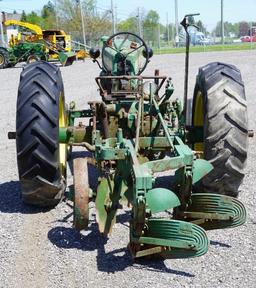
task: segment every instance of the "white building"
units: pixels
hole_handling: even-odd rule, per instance
[[[18,27],[12,26],[4,27],[1,25],[0,27],[1,32],[0,36],[0,46],[6,46],[9,41],[11,37],[11,35],[17,36],[18,34]],[[1,12],[1,24],[4,22],[11,19],[20,20],[21,18],[21,14],[16,14],[3,12],[2,14]],[[4,42],[3,39],[2,39],[4,36]]]

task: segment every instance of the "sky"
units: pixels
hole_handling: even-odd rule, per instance
[[[175,19],[174,0],[113,0],[116,7],[117,17],[119,19],[124,19],[136,11],[138,7],[145,9],[146,12],[152,9],[157,11],[160,16],[160,21],[163,25],[167,23],[167,14],[170,23],[174,23]],[[180,21],[185,14],[195,13],[199,12],[201,14],[197,19],[202,21],[210,32],[216,25],[216,24],[220,19],[220,6],[221,0],[178,0],[179,16]],[[224,20],[234,23],[244,20],[247,21],[256,21],[256,0],[224,0]],[[39,11],[49,0],[0,0],[0,9],[11,13],[14,9],[18,12],[24,10],[28,12],[32,10]],[[111,0],[97,0],[97,6],[101,12],[105,10],[110,9]]]

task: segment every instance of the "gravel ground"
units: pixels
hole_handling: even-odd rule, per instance
[[[248,213],[248,219],[246,224],[236,229],[210,231],[208,235],[211,242],[208,254],[198,258],[182,260],[146,261],[134,264],[126,248],[129,235],[127,211],[119,214],[117,223],[113,230],[111,237],[106,241],[98,234],[94,211],[91,209],[91,223],[88,231],[79,234],[72,229],[72,210],[67,202],[62,203],[50,211],[44,212],[24,206],[21,202],[19,197],[20,191],[16,163],[15,141],[7,140],[7,131],[15,131],[15,115],[17,90],[21,68],[0,70],[0,106],[2,110],[0,114],[0,253],[0,287],[54,287],[180,287],[256,287],[256,248],[255,244],[256,226],[255,214],[256,200],[256,190],[255,186],[256,170],[255,166],[256,154],[256,137],[250,139],[249,153],[246,177],[241,187],[240,198],[246,206]],[[256,97],[255,98],[256,84],[255,76],[256,58],[255,50],[246,52],[228,52],[191,54],[190,85],[190,96],[192,93],[196,74],[199,67],[212,61],[221,61],[234,64],[241,69],[246,88],[246,92],[248,101],[249,125],[251,129],[255,129]],[[77,107],[85,107],[87,101],[98,98],[94,77],[99,73],[97,65],[87,60],[69,67],[61,68],[64,81],[67,102],[73,100],[77,101]],[[176,88],[175,97],[182,96],[183,90],[184,55],[160,55],[153,58],[145,74],[151,74],[154,68],[160,69],[161,73],[172,77]],[[80,152],[74,152],[75,158]],[[69,182],[73,178],[69,174]]]

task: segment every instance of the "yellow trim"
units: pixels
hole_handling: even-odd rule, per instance
[[[28,29],[32,31],[34,35],[28,35],[25,39],[30,42],[38,41],[43,39],[51,42],[55,45],[57,44],[56,35],[56,31],[57,32],[61,35],[57,35],[58,36],[62,37],[65,43],[65,51],[67,52],[71,52],[71,36],[66,34],[63,30],[42,30],[40,26],[26,22],[20,21],[13,19],[11,19],[4,22],[5,27],[6,26],[11,26],[13,25],[23,27]],[[16,42],[18,42],[22,39],[18,37]],[[51,50],[57,50],[55,49],[51,49],[53,47],[50,47],[50,51]],[[44,46],[48,46],[50,45],[46,45]],[[16,44],[18,43],[13,43]]]
[[[59,128],[68,126],[67,125],[67,117],[65,111],[65,104],[63,91],[60,95],[59,102]],[[59,144],[59,161],[61,168],[62,175],[65,177],[66,171],[67,153],[67,144]]]
[[[196,126],[204,126],[204,115],[203,98],[201,90],[200,92],[199,90],[195,97],[195,107],[193,115],[193,125]],[[202,142],[198,142],[194,144],[194,150],[203,152],[204,148],[204,143]]]
[[[4,60],[5,61],[3,56],[1,54],[0,57],[0,65],[4,64]]]
[[[24,27],[33,31],[38,35],[43,36],[43,32],[41,28],[37,25],[26,22],[20,21],[13,19],[11,19],[4,22],[5,27],[6,26],[10,26],[14,25],[17,26]]]

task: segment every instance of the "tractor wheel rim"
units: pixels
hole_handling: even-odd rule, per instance
[[[0,65],[3,65],[5,61],[4,58],[4,56],[2,55],[0,55]]]
[[[31,58],[30,60],[29,58],[29,63],[33,63],[37,61],[36,58]]]
[[[63,91],[60,95],[59,102],[59,128],[67,127],[67,119],[65,111],[65,107],[64,96]],[[61,172],[64,177],[65,177],[66,171],[67,151],[67,144],[65,144],[61,143],[60,145],[59,143],[59,160]]]

